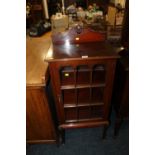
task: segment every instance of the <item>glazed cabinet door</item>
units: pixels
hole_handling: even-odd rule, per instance
[[[66,61],[56,62],[50,64],[50,69],[53,85],[55,91],[55,95],[56,105],[58,113],[59,124],[63,124],[76,123],[84,122],[99,121],[99,120],[106,121],[108,118],[110,103],[113,81],[115,66],[115,60],[111,59],[112,60],[104,59],[106,60],[99,59],[101,60],[86,60]]]

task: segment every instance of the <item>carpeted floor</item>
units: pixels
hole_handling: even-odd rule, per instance
[[[98,128],[77,129],[67,130],[66,133],[66,144],[59,147],[56,146],[56,144],[37,144],[29,145],[27,148],[27,155],[128,155],[129,153],[129,124],[128,122],[124,122],[121,127],[119,135],[115,139],[113,136],[114,117],[111,118],[112,122],[109,128],[108,127],[107,136],[105,140],[101,140],[102,134],[102,128],[98,127]]]

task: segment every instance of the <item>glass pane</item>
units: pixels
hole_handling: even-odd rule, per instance
[[[61,85],[73,85],[75,82],[74,71],[73,67],[69,66],[65,66],[67,67],[62,67],[60,70],[60,77]]]

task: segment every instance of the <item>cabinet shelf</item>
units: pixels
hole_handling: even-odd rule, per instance
[[[79,107],[86,107],[97,106],[101,106],[105,104],[102,102],[98,103],[81,103],[77,104],[77,105],[73,103],[71,104],[64,104],[64,108],[73,108],[76,107],[74,108]]]
[[[96,65],[93,67],[92,76],[92,83],[95,84],[100,84],[105,82],[105,71],[106,73],[105,66],[103,65]]]
[[[98,67],[93,70],[95,71],[105,71],[105,68],[102,67]]]
[[[86,123],[91,122],[95,121],[93,122],[98,121],[102,121],[104,119],[102,118],[88,118],[90,119],[85,119],[71,120],[66,120],[65,123],[77,123],[80,122],[78,123],[86,122],[84,123],[88,122]]]
[[[85,65],[81,65],[77,67],[76,78],[76,82],[77,86],[79,84],[90,84],[91,80],[91,68],[90,70],[89,66]]]
[[[83,67],[79,69],[79,72],[86,71],[90,71],[95,70],[102,71],[106,70],[101,66],[97,66],[97,67],[93,69],[91,67],[91,69],[89,68],[85,68]],[[63,72],[74,72],[74,69],[68,66],[69,67],[65,67],[62,71]],[[76,70],[77,72],[77,69]]]
[[[60,70],[60,79],[61,85],[73,85],[75,82],[75,77],[74,68],[71,66],[63,66],[65,67],[61,67]]]
[[[95,71],[104,71],[106,70],[102,67],[100,66],[94,69],[80,68],[79,70],[75,69],[75,72],[78,72],[76,71],[81,72],[90,72],[94,70]],[[65,67],[66,68],[60,71],[63,73],[67,73],[65,72],[73,73],[74,71],[74,69],[69,67]]]
[[[92,84],[104,84],[105,82],[105,74],[106,70],[105,69],[105,65],[99,64],[97,64],[92,67],[91,67],[88,65],[80,65],[76,67],[77,68],[71,66],[67,66],[61,67],[60,71],[60,75],[61,89],[69,89],[76,88],[91,87]]]
[[[77,105],[77,107],[90,106],[95,106],[104,105],[104,103],[100,102],[102,103],[96,103],[84,104],[81,103]]]
[[[91,86],[92,88],[99,87],[105,87],[105,83],[101,83],[99,84],[92,84]]]
[[[73,68],[69,66],[64,66],[66,67],[62,67],[60,71],[63,73],[70,72],[68,73],[73,73],[74,71],[74,69]]]
[[[83,106],[85,105],[79,105],[69,106],[69,105],[65,107],[64,108],[65,116],[65,120],[69,122],[73,122],[77,121],[76,122],[80,120],[91,120],[99,118],[103,118],[103,111],[104,107],[103,105],[105,104],[98,103],[98,106],[97,104],[87,105]]]
[[[67,120],[64,122],[69,123],[77,123],[79,121],[77,120]]]
[[[99,84],[83,84],[73,85],[69,85],[61,86],[61,90],[70,89],[75,89],[86,88],[90,88],[101,87],[105,87],[105,83],[101,83]]]
[[[92,121],[90,122],[95,121],[99,121],[104,119],[102,118],[91,118],[87,119],[79,119],[78,122],[87,122]]]
[[[75,85],[68,85],[64,86],[61,86],[61,90],[71,89],[75,89]]]

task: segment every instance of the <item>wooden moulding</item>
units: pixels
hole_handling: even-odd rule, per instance
[[[82,27],[82,31],[79,35],[76,31],[76,27],[74,27],[65,32],[59,33],[57,33],[53,34],[52,39],[53,39],[53,43],[56,45],[65,44],[66,40],[69,40],[71,44],[76,44],[90,42],[100,42],[105,41],[105,34],[97,32],[95,32],[88,28],[84,28],[84,30]]]
[[[30,144],[43,143],[50,143],[55,144],[56,142],[56,140],[27,140],[26,143]]]
[[[86,88],[92,88],[101,87],[105,87],[105,84],[91,84],[93,85],[87,84],[77,84],[76,86],[74,85],[61,86],[61,90],[72,89]]]
[[[63,124],[59,126],[60,130],[62,127],[63,129],[78,128],[85,128],[94,127],[98,127],[104,125],[102,126],[106,125],[109,125],[109,121],[97,121],[95,122],[83,122],[79,123],[81,122],[75,123]]]

